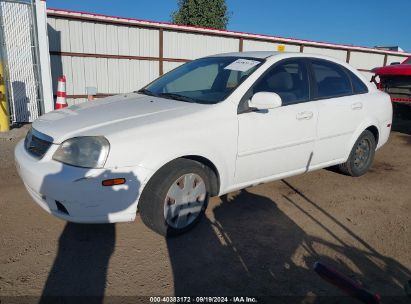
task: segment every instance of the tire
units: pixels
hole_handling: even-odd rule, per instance
[[[205,210],[208,204],[210,193],[210,169],[202,164],[193,160],[183,159],[177,159],[165,165],[151,178],[143,191],[138,207],[142,220],[148,227],[161,235],[168,237],[182,234],[195,226],[204,215]]]
[[[374,159],[376,146],[376,140],[372,132],[365,130],[359,137],[355,143],[350,153],[348,160],[344,163],[339,165],[339,170],[343,173],[355,177],[362,176],[368,171],[371,166]]]

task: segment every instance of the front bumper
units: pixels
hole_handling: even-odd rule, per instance
[[[81,223],[107,223],[131,221],[135,219],[138,201],[143,188],[152,171],[141,167],[106,169],[90,169],[74,167],[52,160],[52,156],[57,147],[53,145],[43,158],[39,160],[28,154],[25,150],[23,140],[15,147],[15,155],[17,171],[22,179],[27,190],[36,203],[48,212],[64,220]],[[126,178],[126,184],[109,187],[102,186],[103,179]]]

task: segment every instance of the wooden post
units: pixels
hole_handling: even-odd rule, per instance
[[[347,50],[346,61],[348,64],[350,62],[350,58],[351,52],[350,50]]]
[[[164,63],[164,53],[163,46],[164,48],[163,39],[163,28],[160,28],[159,31],[159,74],[160,76],[164,74],[163,61]]]
[[[239,39],[239,52],[243,52],[243,39],[241,36]]]
[[[384,61],[383,66],[386,66],[387,64],[388,59],[388,55],[386,53],[384,56]]]

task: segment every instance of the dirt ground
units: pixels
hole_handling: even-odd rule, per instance
[[[109,225],[82,225],[66,223],[46,213],[31,200],[16,172],[12,153],[15,145],[25,134],[27,126],[0,135],[0,297],[11,296],[47,296],[84,295],[111,298],[110,296],[186,296],[191,295],[224,296],[285,296],[285,303],[341,303],[341,292],[317,276],[312,269],[314,261],[322,261],[384,296],[384,303],[409,303],[410,298],[400,297],[404,295],[403,285],[411,276],[411,120],[398,121],[389,141],[377,154],[371,172],[360,178],[347,177],[330,170],[322,170],[251,188],[212,200],[207,211],[207,216],[194,230],[180,237],[167,240],[147,229],[139,217],[132,223]]]

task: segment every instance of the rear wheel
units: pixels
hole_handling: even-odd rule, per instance
[[[365,130],[360,136],[354,145],[352,149],[349,157],[346,163],[340,164],[339,167],[340,171],[345,174],[350,175],[355,177],[360,176],[364,174],[368,171],[372,164],[374,158],[376,145],[376,141],[374,135],[369,130]]]
[[[150,228],[162,235],[167,236],[177,235],[185,232],[189,230],[200,220],[203,215],[208,203],[210,185],[208,171],[209,169],[202,164],[192,160],[182,159],[178,159],[162,167],[153,177],[146,186],[141,197],[139,204],[139,209],[143,222]]]

